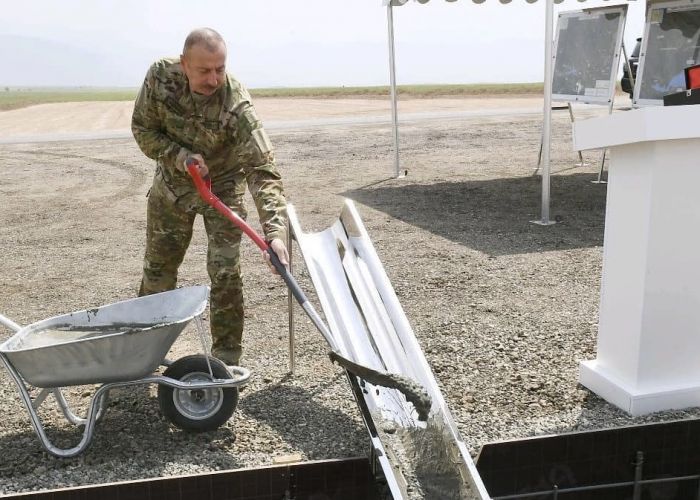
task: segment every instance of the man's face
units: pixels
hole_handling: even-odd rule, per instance
[[[225,71],[226,49],[224,44],[218,44],[216,49],[213,51],[208,50],[203,44],[195,44],[189,49],[187,53],[181,56],[181,63],[184,71],[188,79],[191,91],[208,96],[213,94],[223,83],[225,79]]]

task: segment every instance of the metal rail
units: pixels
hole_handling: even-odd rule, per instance
[[[562,488],[555,484],[551,489],[524,493],[492,497],[492,500],[522,500],[532,498],[551,498],[555,500],[562,496],[571,493],[589,492],[625,488],[632,488],[632,500],[640,500],[642,497],[642,492],[643,486],[656,484],[681,482],[688,481],[698,481],[698,486],[695,492],[694,500],[700,500],[700,474],[650,479],[642,479],[644,459],[644,455],[642,451],[636,452],[636,459],[633,463],[634,467],[634,480],[576,487]]]

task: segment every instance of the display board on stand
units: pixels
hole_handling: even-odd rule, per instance
[[[552,99],[556,101],[579,102],[590,104],[610,104],[614,96],[627,11],[627,4],[565,12],[560,13],[557,24],[552,91]]]
[[[662,105],[664,95],[685,90],[685,68],[695,65],[700,63],[700,4],[691,0],[648,3],[646,21],[640,56],[640,64],[635,85],[633,103],[637,105]]]
[[[575,121],[572,106],[573,101],[588,104],[609,105],[608,113],[612,111],[627,12],[627,4],[565,12],[559,14],[555,39],[552,85],[552,101],[566,101],[572,123]],[[602,178],[605,160],[605,150],[602,152],[598,177],[595,183],[606,183]],[[585,166],[584,159],[579,150],[579,163],[575,166]],[[541,163],[541,148],[534,174],[538,171]]]

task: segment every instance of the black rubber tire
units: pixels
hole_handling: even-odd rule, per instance
[[[162,384],[158,384],[158,399],[162,414],[175,425],[184,430],[198,432],[214,430],[218,428],[231,418],[238,404],[238,387],[218,388],[192,391],[183,389],[178,389]],[[189,380],[196,381],[211,380],[206,359],[204,355],[191,355],[179,359],[166,369],[163,375],[177,380]],[[228,379],[232,377],[224,364],[216,358],[208,357],[214,378]]]

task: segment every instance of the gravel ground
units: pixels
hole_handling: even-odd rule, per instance
[[[578,361],[595,357],[606,185],[594,185],[599,153],[584,154],[592,165],[575,168],[567,113],[557,113],[554,120],[552,162],[552,214],[560,223],[547,228],[528,223],[540,215],[540,180],[531,175],[539,144],[541,117],[534,115],[478,117],[410,122],[400,128],[406,179],[391,179],[391,136],[386,125],[340,126],[271,133],[288,192],[306,231],[324,230],[336,219],[345,196],[354,200],[463,436],[474,455],[484,443],[505,439],[700,416],[698,410],[666,412],[638,418],[629,417],[577,384]],[[365,455],[369,447],[367,434],[342,371],[327,360],[323,339],[307,320],[297,315],[297,370],[288,376],[286,287],[266,270],[254,245],[246,244],[243,251],[247,306],[246,365],[254,374],[233,418],[217,431],[201,434],[184,433],[174,428],[160,414],[153,386],[117,390],[89,448],[81,457],[57,460],[43,451],[7,372],[0,372],[0,450],[0,492],[5,493],[272,464],[275,456],[297,453],[305,460]],[[130,139],[0,146],[0,290],[0,312],[20,324],[133,297],[139,282],[145,230],[145,196],[154,167]],[[200,222],[180,274],[181,285],[207,283],[204,233]],[[63,419],[51,399],[40,411],[51,437],[61,445],[75,444],[80,436]],[[199,341],[193,324],[173,346],[172,359],[198,351]],[[68,389],[69,400],[79,409],[85,408],[93,386]],[[296,273],[307,292],[312,289],[295,250]],[[2,340],[12,333],[0,330]]]

